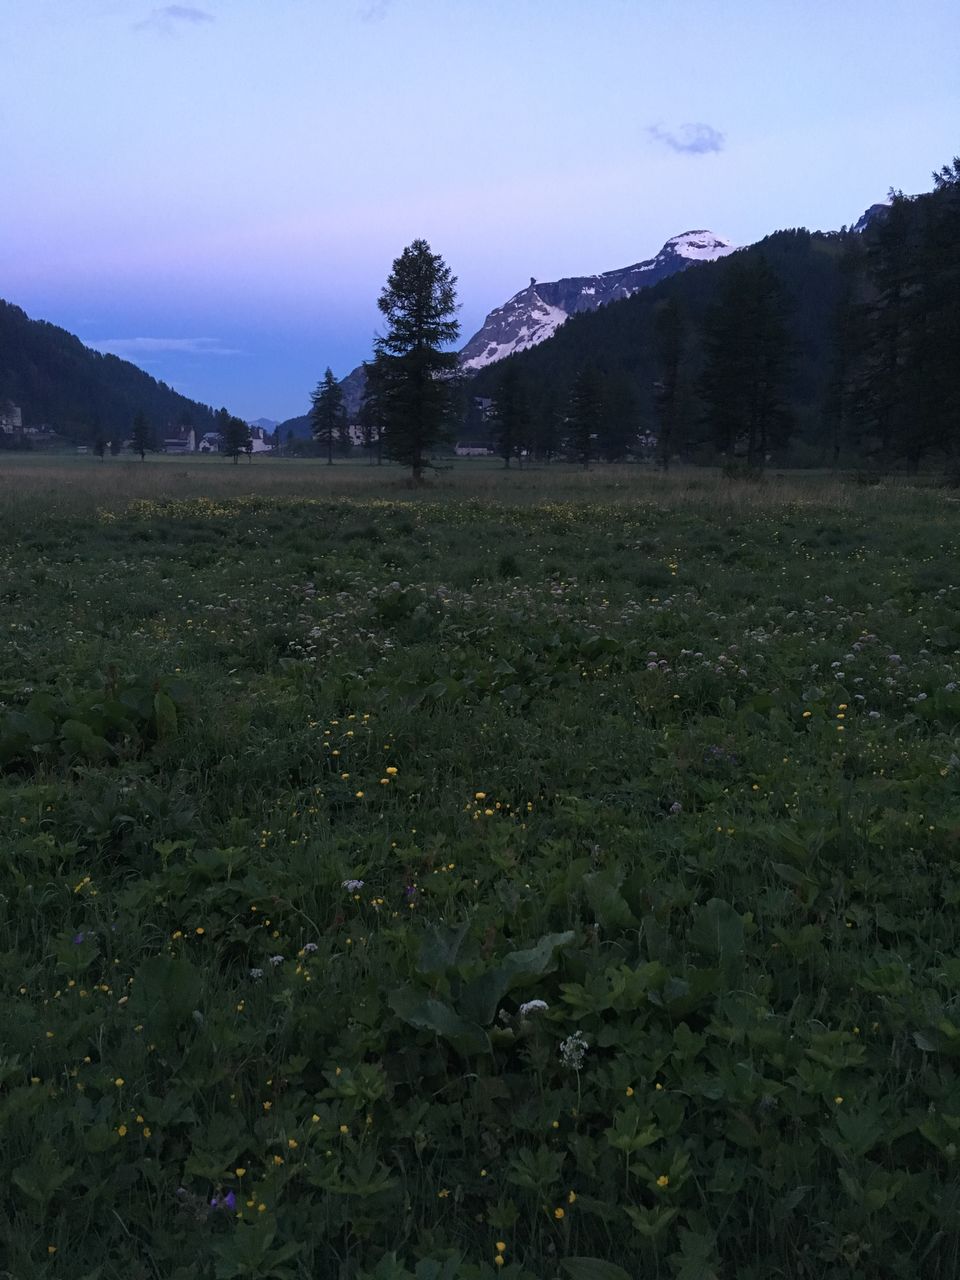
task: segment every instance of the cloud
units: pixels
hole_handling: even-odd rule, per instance
[[[689,154],[703,154],[721,151],[725,144],[725,135],[709,124],[698,122],[681,124],[675,132],[665,129],[659,124],[649,126],[647,132],[654,140],[662,143],[677,152]]]
[[[154,8],[147,17],[135,25],[136,30],[152,30],[168,35],[175,34],[178,28],[185,24],[197,26],[215,22],[214,16],[205,11],[192,6],[177,4],[171,4]]]
[[[156,353],[169,353],[185,355],[218,356],[231,356],[241,354],[240,350],[223,346],[217,338],[138,337],[134,338],[110,338],[86,342],[87,346],[102,353],[107,353],[134,360]]]
[[[360,20],[366,23],[376,23],[384,20],[388,14],[393,0],[366,0],[360,5],[359,14]]]

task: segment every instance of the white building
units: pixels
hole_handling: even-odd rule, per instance
[[[22,431],[22,412],[20,407],[8,400],[0,403],[0,430],[6,434]]]

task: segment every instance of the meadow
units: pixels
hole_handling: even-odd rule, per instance
[[[960,1274],[960,745],[960,507],[952,491],[789,474],[750,484],[687,469],[664,476],[637,467],[511,471],[463,463],[413,492],[394,468],[257,461],[7,457],[0,462],[0,1145],[0,1276],[17,1280],[494,1280],[950,1280]]]

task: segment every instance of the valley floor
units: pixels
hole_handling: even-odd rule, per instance
[[[952,1280],[960,1270],[960,1009],[960,744],[960,508],[949,491],[847,485],[836,477],[794,474],[745,485],[687,469],[663,476],[639,467],[514,471],[463,463],[413,492],[397,469],[268,460],[3,458],[0,462],[0,848],[0,1143],[0,1275],[98,1280],[344,1277],[353,1280],[621,1280],[625,1277]]]

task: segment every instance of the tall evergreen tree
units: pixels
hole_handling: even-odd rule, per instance
[[[686,351],[686,321],[676,296],[672,295],[656,308],[653,318],[658,377],[654,387],[658,429],[657,438],[657,459],[665,470],[669,468],[670,460],[679,447],[681,406],[683,401],[682,375]]]
[[[138,411],[135,416],[133,422],[131,441],[131,449],[139,453],[141,461],[145,461],[145,452],[153,449],[153,431],[143,411]]]
[[[911,296],[915,287],[915,225],[910,200],[900,192],[891,192],[890,208],[873,220],[864,233],[866,276],[871,292],[862,309],[865,340],[862,361],[862,374],[865,393],[858,408],[860,438],[888,466],[901,453],[913,426],[909,396]]]
[[[563,416],[558,405],[557,395],[552,382],[543,391],[533,416],[532,431],[532,443],[534,455],[541,461],[548,463],[561,452],[563,437]]]
[[[573,459],[577,461],[586,469],[598,454],[598,439],[603,423],[604,388],[602,375],[594,363],[589,361],[579,370],[571,389],[567,417],[567,449]]]
[[[458,365],[457,353],[441,349],[456,340],[460,329],[456,318],[456,280],[440,255],[434,254],[425,240],[417,239],[395,260],[377,306],[388,322],[387,332],[375,339],[375,355],[371,371],[383,432],[383,448],[387,456],[411,468],[413,482],[420,482],[432,449],[449,439],[453,381]]]
[[[730,264],[717,302],[708,311],[704,330],[705,364],[699,387],[714,445],[722,453],[733,454],[738,447],[745,447],[749,465],[762,468],[768,449],[784,443],[789,433],[790,416],[786,404],[791,357],[786,320],[788,310],[782,287],[763,255]]]
[[[602,401],[597,443],[599,454],[609,462],[618,462],[627,459],[636,446],[639,430],[639,409],[637,396],[632,381],[624,374],[610,376],[606,379]]]
[[[342,434],[345,426],[344,401],[343,392],[329,366],[311,396],[312,406],[310,414],[313,434],[316,441],[327,449],[327,464],[332,466],[334,445],[342,442]]]
[[[222,408],[216,413],[217,429],[220,434],[222,451],[232,457],[235,466],[238,462],[240,453],[246,451],[252,451],[252,438],[249,426],[244,420],[230,414],[226,408]]]
[[[494,393],[491,417],[493,436],[499,454],[504,460],[505,467],[509,468],[514,457],[520,464],[524,453],[531,445],[532,419],[525,383],[516,365],[508,362]]]
[[[863,387],[859,374],[862,355],[862,328],[860,317],[863,260],[862,241],[859,235],[849,232],[845,237],[845,249],[839,265],[841,283],[832,320],[828,375],[822,410],[823,425],[833,467],[838,466],[843,448],[858,445],[857,422],[861,415]]]
[[[362,447],[367,453],[369,465],[373,464],[375,454],[377,464],[382,463],[380,414],[376,396],[375,380],[371,373],[370,362],[363,362],[363,388],[359,414],[359,423],[361,434]]]

